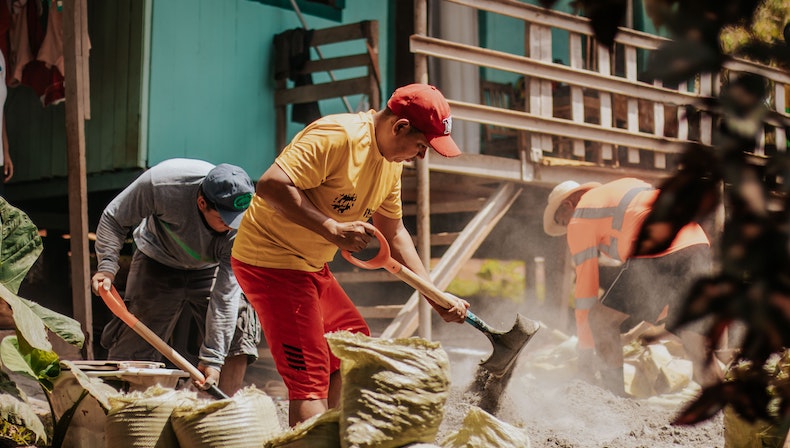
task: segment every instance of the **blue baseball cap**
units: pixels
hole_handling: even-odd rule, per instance
[[[255,189],[251,180],[246,172],[238,166],[227,164],[221,164],[209,171],[202,183],[203,192],[207,200],[214,204],[224,223],[228,226],[235,229],[239,227],[244,212],[250,204]]]

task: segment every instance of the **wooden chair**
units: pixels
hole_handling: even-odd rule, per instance
[[[338,98],[358,94],[366,95],[371,109],[379,110],[381,99],[380,85],[381,79],[378,58],[379,50],[378,43],[379,37],[377,20],[367,20],[361,22],[342,25],[329,28],[313,30],[311,46],[315,47],[342,42],[360,40],[361,45],[350,45],[352,54],[336,56],[332,58],[308,61],[300,73],[307,74],[354,68],[366,68],[366,74],[354,78],[336,79],[327,82],[289,88],[286,79],[277,80],[274,96],[276,113],[276,128],[275,143],[279,152],[286,145],[286,129],[288,122],[286,112],[288,104],[307,103],[332,98]]]

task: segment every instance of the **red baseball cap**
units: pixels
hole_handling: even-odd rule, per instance
[[[396,89],[387,103],[388,108],[398,117],[408,119],[411,125],[423,133],[426,137],[430,146],[441,155],[448,157],[454,157],[460,155],[461,151],[452,139],[450,135],[452,128],[452,118],[450,112],[450,107],[443,95],[436,87],[426,84],[411,84]]]

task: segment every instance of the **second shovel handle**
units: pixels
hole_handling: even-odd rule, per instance
[[[113,285],[110,290],[99,288],[100,295],[105,303],[111,311],[141,337],[158,351],[182,370],[186,371],[192,379],[202,384],[206,379],[202,372],[193,365],[132,314],[128,309],[118,293],[116,288]],[[218,398],[228,398],[228,396],[219,390],[216,386],[212,385],[208,392]]]
[[[193,380],[200,382],[205,381],[205,377],[201,371],[194,366],[145,325],[139,322],[133,328],[134,331],[155,348],[163,355],[179,368],[187,372]]]

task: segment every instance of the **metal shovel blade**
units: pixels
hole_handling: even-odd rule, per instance
[[[495,377],[500,378],[505,376],[513,367],[518,356],[525,346],[533,336],[540,328],[540,322],[525,317],[521,314],[517,314],[516,321],[512,328],[506,332],[497,332],[489,328],[481,329],[493,345],[493,351],[490,357],[486,360],[482,361],[480,365]]]

